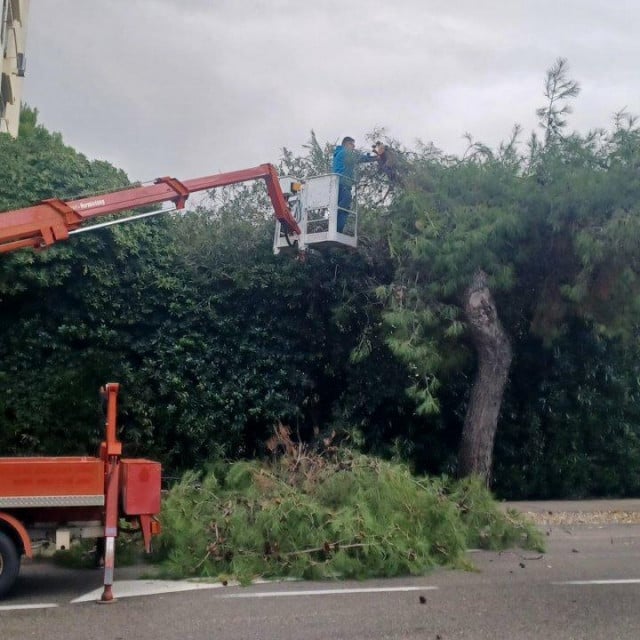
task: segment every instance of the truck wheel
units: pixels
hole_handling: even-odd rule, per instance
[[[20,558],[16,547],[13,541],[7,535],[0,531],[0,598],[3,598],[12,586],[19,572],[20,564]]]

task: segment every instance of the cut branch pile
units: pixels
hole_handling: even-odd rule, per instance
[[[540,549],[541,535],[521,517],[501,513],[480,481],[468,480],[457,484],[444,479],[414,478],[406,467],[337,448],[328,438],[320,452],[293,441],[287,428],[279,427],[267,445],[274,457],[268,462],[215,463],[202,476],[190,471],[169,493],[164,506],[160,550],[167,576],[234,577],[246,582],[256,577],[357,578],[423,574],[435,565],[466,566],[465,552],[469,545],[499,548],[513,545]]]

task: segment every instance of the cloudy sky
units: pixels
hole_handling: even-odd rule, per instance
[[[453,154],[463,152],[465,131],[491,146],[508,137],[515,122],[529,132],[536,127],[535,108],[542,105],[544,72],[561,56],[568,59],[571,77],[583,87],[569,122],[578,131],[610,124],[612,113],[623,108],[640,115],[640,2],[636,0],[254,0],[31,0],[28,30],[25,100],[40,111],[40,121],[50,129],[61,132],[66,142],[92,158],[104,159],[125,170],[131,179],[144,180],[167,174],[183,179],[278,161],[283,145],[299,153],[313,128],[321,141],[333,141],[350,134],[364,144],[364,135],[376,127],[385,127],[390,135],[410,146],[419,138]]]

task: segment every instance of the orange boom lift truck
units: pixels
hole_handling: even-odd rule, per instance
[[[102,602],[112,602],[116,539],[121,518],[136,523],[142,532],[146,551],[150,550],[152,536],[160,530],[157,518],[160,511],[161,473],[160,463],[148,460],[122,458],[122,443],[117,438],[117,407],[118,383],[108,383],[102,390],[106,406],[105,438],[96,457],[0,457],[0,598],[10,590],[19,572],[21,556],[32,557],[34,542],[51,541],[59,548],[68,546],[72,537],[104,538],[104,572]],[[68,238],[75,233],[183,208],[190,193],[258,179],[264,179],[274,209],[280,242],[293,246],[301,239],[301,230],[292,214],[275,168],[268,163],[254,168],[183,181],[165,177],[145,186],[136,186],[117,191],[69,201],[50,199],[32,206],[0,214],[0,254],[24,248],[42,249]],[[166,208],[88,226],[90,219],[160,203]],[[284,179],[289,195],[297,188]]]

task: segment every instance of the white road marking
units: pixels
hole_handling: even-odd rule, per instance
[[[223,587],[222,583],[214,583],[187,581],[149,580],[125,580],[121,581],[115,581],[113,585],[113,594],[116,599],[141,596],[171,593],[205,589],[214,589]],[[99,600],[104,589],[101,587],[72,600],[71,603],[79,603]]]
[[[135,580],[117,581],[113,584],[113,594],[116,599],[141,596],[165,594],[206,589],[218,589],[231,586],[238,586],[237,582],[227,584],[196,581]],[[253,598],[328,595],[336,595],[370,593],[407,592],[433,590],[439,588],[434,586],[406,586],[400,587],[326,589],[287,591],[250,592],[220,595],[221,598]],[[103,591],[101,587],[72,600],[71,603],[91,602],[99,600]],[[263,584],[269,581],[258,580],[252,584]]]
[[[59,606],[54,603],[36,603],[34,604],[10,605],[6,605],[0,606],[0,611],[23,610],[43,609],[48,608],[55,608]]]
[[[403,592],[434,590],[439,588],[435,586],[404,586],[406,587],[356,588],[303,590],[293,591],[276,591],[226,594],[217,597],[226,599],[239,598],[255,598],[278,597],[312,596],[317,595],[334,595],[353,594],[376,593]]]
[[[561,581],[563,582],[552,582],[552,584],[557,585],[571,585],[575,586],[588,585],[603,585],[626,584],[640,584],[640,578],[635,579],[611,579],[589,580]]]

